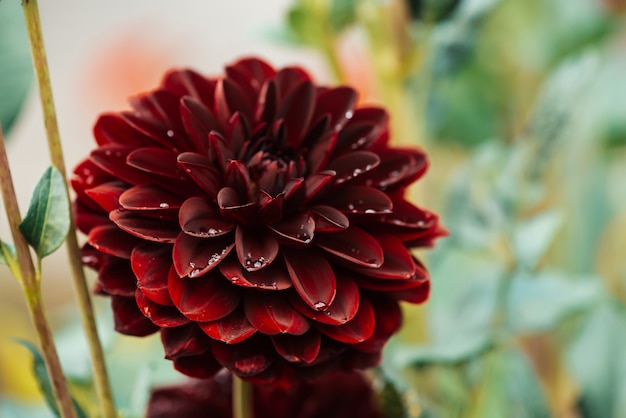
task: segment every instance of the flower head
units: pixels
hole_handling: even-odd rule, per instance
[[[365,418],[381,418],[382,416],[375,401],[375,394],[369,382],[361,373],[353,371],[348,373],[331,373],[313,382],[299,381],[287,390],[266,385],[253,385],[254,418],[350,418],[354,417]],[[212,379],[194,380],[178,385],[159,387],[152,391],[147,410],[146,418],[193,418],[209,416],[213,418],[232,418],[231,374],[220,373]]]
[[[189,70],[169,72],[158,89],[131,99],[132,111],[102,114],[93,129],[98,147],[76,169],[72,184],[78,196],[74,207],[79,228],[88,235],[83,261],[98,271],[97,292],[111,296],[117,331],[140,337],[160,330],[166,355],[182,373],[196,377],[209,377],[223,366],[244,378],[261,380],[290,374],[315,375],[330,367],[367,367],[377,363],[383,345],[401,324],[400,300],[421,303],[429,296],[428,273],[408,249],[431,244],[442,233],[437,216],[411,204],[404,197],[405,188],[421,176],[427,168],[427,158],[420,150],[391,148],[388,143],[387,112],[377,107],[355,108],[356,92],[348,87],[317,87],[305,71],[292,67],[276,70],[261,60],[249,58],[226,67],[226,75],[209,79]]]

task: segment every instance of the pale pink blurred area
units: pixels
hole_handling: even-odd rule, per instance
[[[176,2],[165,0],[116,0],[83,2],[64,0],[44,1],[39,6],[62,143],[65,151],[66,168],[69,177],[74,166],[89,153],[94,146],[92,127],[99,113],[126,109],[128,97],[156,87],[168,68],[190,67],[204,74],[218,74],[222,67],[242,56],[259,55],[276,66],[298,64],[309,68],[317,81],[326,82],[331,78],[322,60],[316,53],[271,40],[268,34],[279,30],[290,0],[243,1],[185,0]],[[9,158],[21,210],[25,214],[32,190],[49,163],[47,147],[37,92],[34,85],[23,111],[11,134],[8,143]],[[8,346],[7,337],[15,336],[17,327],[20,337],[36,341],[27,314],[19,286],[6,267],[0,267],[0,393],[35,396],[36,390],[34,384],[13,381],[7,377],[11,370],[30,367],[26,353],[10,368],[3,359],[14,358],[5,349],[14,350]],[[43,261],[43,288],[46,305],[56,326],[62,324],[60,311],[78,317],[65,247]],[[0,217],[0,237],[7,242],[11,240],[4,210]]]

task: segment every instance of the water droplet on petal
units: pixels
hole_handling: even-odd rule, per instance
[[[169,208],[169,204],[167,203],[160,203],[159,206],[161,208]]]
[[[321,301],[319,301],[314,304],[315,309],[319,311],[327,308],[327,304]]]
[[[168,137],[172,138],[174,135],[174,131],[172,130],[167,130],[166,134],[167,134]]]

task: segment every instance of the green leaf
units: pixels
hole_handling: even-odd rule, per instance
[[[590,315],[577,336],[569,347],[566,356],[568,368],[581,392],[579,405],[582,418],[620,418],[626,416],[626,315],[623,309],[607,303],[597,309]]]
[[[341,32],[356,21],[357,13],[356,14],[357,0],[332,0],[330,6],[329,19],[334,31],[337,33]]]
[[[60,247],[64,240],[69,229],[70,221],[69,205],[66,195],[66,184],[64,178],[55,167],[50,166],[44,173],[37,185],[33,194],[27,214],[19,226],[22,233],[28,242],[35,250],[40,260]]]
[[[20,339],[15,339],[15,341],[29,350],[33,356],[33,371],[41,391],[48,405],[57,417],[59,416],[59,410],[55,399],[51,382],[49,378],[44,359],[37,347],[28,341]],[[78,418],[87,418],[87,416],[77,402],[72,397],[72,401]]]
[[[21,273],[19,269],[15,248],[12,244],[0,240],[0,264],[6,264],[14,275],[17,278],[21,277]]]
[[[33,76],[28,39],[23,15],[19,1],[1,1],[0,6],[0,89],[2,99],[0,101],[0,123],[5,134],[11,129],[18,116],[28,92]]]
[[[514,254],[518,263],[530,269],[535,268],[538,263],[547,250],[560,226],[562,225],[562,217],[560,213],[556,211],[547,211],[537,215],[530,219],[519,222],[515,228],[513,234],[513,246]]]

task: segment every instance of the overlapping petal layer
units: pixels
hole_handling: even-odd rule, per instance
[[[93,130],[98,146],[75,170],[72,184],[77,195],[75,210],[78,227],[89,236],[82,261],[98,271],[97,293],[111,295],[117,331],[140,336],[160,331],[166,354],[178,370],[191,376],[207,377],[223,366],[250,380],[262,381],[294,375],[315,376],[331,368],[369,367],[377,362],[385,342],[401,325],[400,300],[423,303],[430,289],[427,271],[409,250],[428,245],[444,233],[435,214],[415,206],[405,198],[405,188],[424,174],[429,162],[421,150],[390,148],[386,111],[376,107],[356,107],[356,92],[348,87],[317,87],[306,72],[298,68],[275,69],[259,59],[247,58],[228,66],[224,76],[205,77],[189,69],[169,72],[158,89],[131,99],[132,111],[101,115]]]

